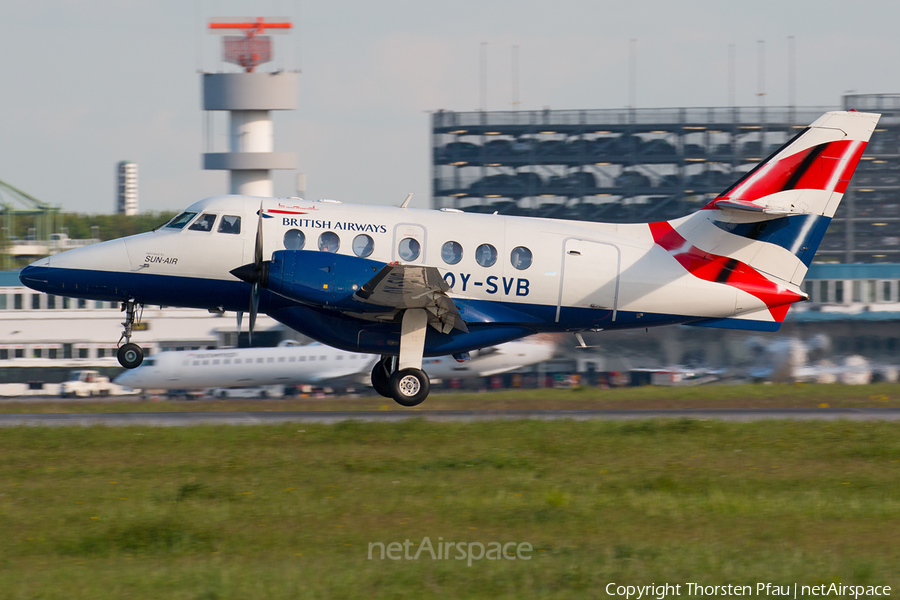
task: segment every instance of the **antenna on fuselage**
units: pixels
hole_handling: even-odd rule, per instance
[[[413,197],[413,193],[409,193],[405,199],[400,206],[400,208],[407,208],[412,197]]]

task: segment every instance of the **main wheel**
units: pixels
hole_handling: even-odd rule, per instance
[[[378,360],[372,370],[371,379],[372,385],[376,392],[383,397],[392,398],[390,382],[390,367],[391,355]]]
[[[409,368],[396,371],[392,374],[390,379],[391,397],[399,404],[406,407],[412,407],[418,405],[426,399],[430,390],[430,381],[426,373],[420,369],[414,368]]]
[[[117,354],[117,359],[122,366],[127,369],[133,369],[139,366],[143,360],[143,351],[139,345],[132,343],[127,343],[119,348]]]

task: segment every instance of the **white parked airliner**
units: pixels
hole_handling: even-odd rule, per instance
[[[254,348],[164,352],[145,359],[139,367],[124,372],[114,382],[133,389],[199,390],[208,388],[249,387],[276,385],[324,384],[341,381],[362,383],[364,373],[367,378],[378,358],[376,355],[348,352],[317,343],[306,345],[292,345],[267,348]],[[480,350],[472,354],[471,360],[460,362],[448,356],[424,359],[431,378],[447,379],[486,376],[502,373],[549,360],[555,352],[555,344],[537,340],[525,340],[511,342]]]
[[[698,212],[671,221],[637,224],[611,224],[414,209],[344,204],[335,201],[222,196],[200,200],[158,230],[70,251],[37,261],[20,272],[23,284],[49,294],[121,302],[127,315],[119,359],[126,368],[139,365],[143,352],[131,340],[137,305],[153,304],[239,312],[249,309],[251,332],[258,310],[314,339],[351,352],[382,355],[371,374],[374,389],[406,406],[418,405],[429,393],[429,378],[423,370],[423,357],[449,355],[464,359],[467,352],[542,332],[601,330],[677,324],[770,331],[778,330],[792,303],[808,299],[800,285],[880,116],[852,111],[826,113]]]

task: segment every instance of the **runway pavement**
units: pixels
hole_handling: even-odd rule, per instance
[[[62,426],[189,426],[203,424],[245,425],[289,423],[315,423],[330,424],[350,420],[373,422],[395,422],[412,419],[433,421],[464,422],[498,420],[625,420],[652,419],[687,419],[737,421],[757,421],[774,419],[831,421],[836,420],[869,421],[900,421],[900,408],[789,408],[785,409],[663,409],[641,410],[434,410],[337,411],[226,412],[58,413],[0,414],[0,427],[27,426],[55,427]]]

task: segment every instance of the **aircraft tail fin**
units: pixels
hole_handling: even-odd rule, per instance
[[[768,309],[765,315],[747,316],[751,320],[762,320],[776,326],[783,321],[790,304],[806,297],[799,288],[881,115],[851,111],[827,112],[696,213],[672,221],[648,224],[655,242],[668,250],[695,276],[735,286],[762,301]],[[736,327],[743,318],[738,317],[725,323],[708,325]],[[758,328],[757,323],[745,328]]]
[[[668,223],[698,248],[736,259],[760,271],[799,286],[846,190],[880,115],[851,111],[827,112],[696,213]]]

